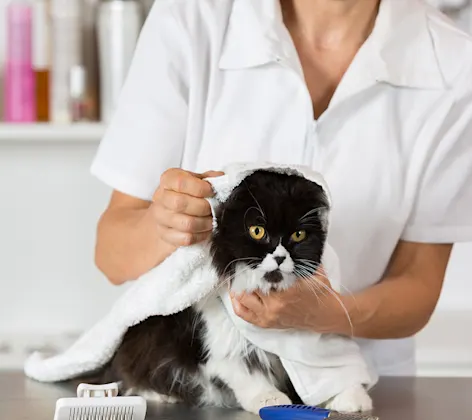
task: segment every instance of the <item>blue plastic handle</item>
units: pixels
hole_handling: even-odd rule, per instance
[[[280,405],[278,406],[271,406],[260,409],[259,414],[262,420],[325,420],[331,412],[330,410],[320,408],[312,406],[298,405]]]

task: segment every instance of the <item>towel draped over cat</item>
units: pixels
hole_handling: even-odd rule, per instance
[[[224,229],[243,229],[240,241],[245,241],[231,252],[250,251],[251,263],[230,263],[231,282],[235,288],[266,287],[266,291],[291,286],[297,282],[295,274],[314,273],[315,264],[303,263],[310,256],[304,256],[310,241],[318,241],[322,254],[319,258],[334,290],[341,292],[340,266],[335,252],[325,240],[329,224],[329,210],[331,203],[328,187],[322,175],[306,167],[261,163],[255,164],[233,164],[225,168],[223,176],[209,179],[216,195],[209,200],[213,211],[214,225],[213,244],[207,242],[178,249],[163,262],[136,281],[117,301],[106,316],[85,333],[69,348],[62,353],[49,357],[36,352],[25,363],[25,374],[38,381],[53,382],[73,379],[117,363],[118,359],[126,360],[123,354],[132,337],[140,337],[150,331],[163,331],[171,325],[183,328],[180,338],[184,338],[189,319],[200,329],[200,343],[194,358],[195,376],[189,366],[173,372],[171,389],[163,389],[163,363],[156,360],[156,371],[146,377],[149,389],[144,389],[133,377],[137,372],[122,367],[135,391],[148,395],[152,390],[156,400],[185,400],[184,390],[196,393],[188,396],[188,400],[231,407],[233,400],[245,409],[255,412],[262,406],[290,402],[280,387],[280,378],[275,371],[277,362],[281,365],[296,393],[305,404],[319,405],[328,401],[338,402],[331,407],[355,411],[369,408],[369,395],[351,391],[372,387],[377,381],[377,375],[369,370],[357,344],[348,337],[304,331],[263,329],[246,322],[234,314],[227,286],[220,286],[227,269],[222,267],[229,250],[223,251],[219,248],[232,247],[225,240]],[[308,196],[296,206],[285,203],[270,209],[270,218],[265,217],[268,210],[263,208],[246,182],[270,183],[274,177],[254,178],[256,173],[275,174],[279,177],[265,194],[272,195],[267,200],[285,199],[301,195],[287,183],[287,177],[295,177],[318,188],[324,207],[306,214],[317,215],[318,239],[310,235],[310,229],[315,229],[306,216],[299,221],[307,228],[296,230],[285,239],[283,233],[267,255],[252,255],[262,252],[262,240],[269,247],[273,238],[274,218],[287,225],[291,221],[282,219],[301,206],[310,205]],[[244,210],[244,220],[237,221],[240,204],[235,194],[248,200],[254,197],[254,203]],[[152,343],[160,340],[162,346],[170,343],[170,336],[163,340],[162,333]],[[162,358],[162,348],[155,348],[157,358]],[[179,348],[175,347],[172,354],[176,360]],[[158,385],[152,383],[153,378],[162,378]],[[180,365],[187,361],[172,360]],[[188,382],[195,378],[192,389]],[[315,196],[317,188],[310,188]],[[304,257],[297,260],[297,253]]]

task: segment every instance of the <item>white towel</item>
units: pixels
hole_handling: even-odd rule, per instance
[[[178,249],[163,262],[136,281],[116,302],[107,316],[86,332],[69,348],[63,353],[47,358],[39,353],[32,354],[25,364],[25,374],[38,381],[49,382],[68,380],[101,367],[113,357],[127,329],[153,315],[169,315],[185,309],[208,295],[215,287],[218,281],[217,275],[211,263],[208,243]],[[227,290],[221,290],[220,296],[232,320],[244,336],[256,346],[279,356],[296,390],[305,404],[316,405],[323,403],[352,385],[361,383],[370,388],[378,378],[369,371],[357,344],[349,338],[332,335],[323,335],[303,331],[262,329],[246,322],[235,315]],[[328,187],[320,174],[304,167],[263,164],[234,164],[225,168],[225,176],[209,179],[216,196],[210,200],[213,210],[228,198],[234,188],[240,184],[244,178],[259,169],[302,176],[321,186],[330,200]],[[335,290],[340,291],[339,264],[334,250],[327,244],[322,262]]]

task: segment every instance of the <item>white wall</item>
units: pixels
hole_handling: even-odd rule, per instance
[[[2,337],[18,344],[20,351],[27,344],[44,343],[43,338],[37,343],[35,334],[55,334],[83,329],[89,326],[105,312],[122,289],[109,286],[93,265],[93,251],[96,222],[108,199],[109,191],[90,176],[88,170],[97,144],[63,143],[0,143],[0,366],[18,361],[24,354],[17,354],[11,359],[1,353]],[[467,335],[464,330],[472,331],[472,244],[457,246],[454,253],[437,313],[430,325],[419,338],[419,354],[423,374],[472,374],[472,334]],[[0,64],[3,56],[3,9],[7,1],[0,0]]]
[[[88,168],[97,144],[49,144],[40,142],[36,144],[0,144],[0,326],[0,333],[27,333],[33,331],[53,332],[80,329],[94,321],[97,315],[107,309],[120,289],[108,284],[95,268],[93,262],[93,253],[96,222],[108,199],[108,190],[88,175]]]

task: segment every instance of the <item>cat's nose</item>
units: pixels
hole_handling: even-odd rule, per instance
[[[285,261],[286,257],[284,256],[278,256],[274,257],[274,258],[276,262],[279,266]]]

